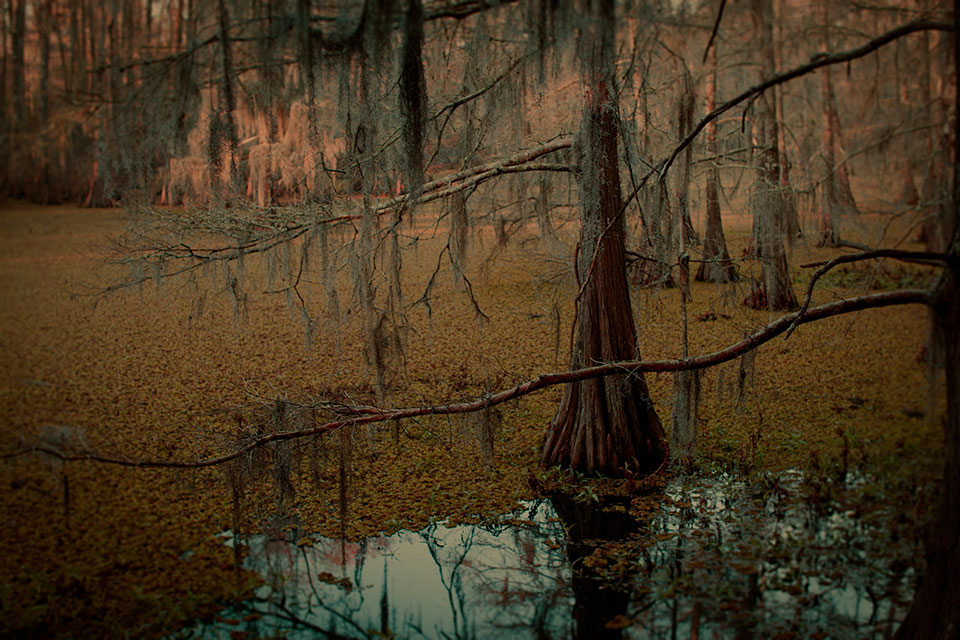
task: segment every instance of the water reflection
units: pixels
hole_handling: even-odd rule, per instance
[[[629,500],[606,499],[603,504],[589,500],[578,500],[568,495],[555,495],[550,498],[550,504],[565,526],[567,556],[572,572],[570,585],[573,594],[572,611],[574,637],[579,639],[604,638],[614,639],[623,637],[623,628],[629,624],[626,615],[631,596],[631,589],[620,580],[618,584],[605,580],[589,560],[602,544],[626,540],[639,529],[640,522],[628,513]]]
[[[526,503],[523,510],[497,523],[468,526],[430,525],[427,529],[353,543],[319,537],[307,546],[297,534],[284,541],[249,535],[246,567],[260,573],[265,581],[256,599],[184,634],[193,637],[230,637],[231,632],[246,631],[256,636],[359,638],[565,638],[786,637],[885,637],[896,627],[912,594],[913,574],[904,560],[917,551],[902,540],[892,545],[885,531],[869,527],[852,512],[829,513],[804,498],[802,476],[789,473],[757,485],[729,479],[676,479],[654,500],[655,508],[642,517],[628,499],[603,503],[560,496]]]

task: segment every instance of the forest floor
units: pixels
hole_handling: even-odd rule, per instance
[[[211,614],[256,580],[235,571],[233,552],[213,535],[226,529],[260,530],[297,524],[306,531],[353,538],[422,527],[433,519],[463,521],[509,511],[535,494],[540,441],[560,397],[556,387],[499,407],[493,460],[484,458],[474,417],[434,418],[318,437],[291,446],[284,473],[252,464],[205,470],[149,470],[82,462],[64,464],[36,453],[0,460],[0,636],[158,637],[197,615]],[[344,268],[339,286],[340,314],[324,314],[323,287],[311,271],[303,278],[305,298],[320,321],[307,342],[299,310],[271,285],[263,267],[248,257],[245,306],[230,296],[230,273],[152,284],[97,296],[97,289],[129,276],[122,266],[110,263],[110,243],[128,224],[123,211],[34,206],[10,202],[0,212],[0,455],[37,441],[135,459],[195,459],[228,450],[237,432],[262,422],[281,404],[331,400],[355,404],[374,403],[373,379],[364,363],[360,315]],[[711,369],[701,376],[697,465],[703,470],[758,471],[852,469],[897,479],[905,526],[915,527],[930,505],[932,484],[942,471],[939,393],[927,393],[926,310],[912,306],[871,310],[809,324],[760,348],[755,357]],[[575,286],[565,264],[573,243],[572,228],[564,228],[562,250],[523,228],[501,249],[489,233],[473,233],[468,274],[482,319],[443,261],[428,311],[422,304],[411,309],[403,359],[386,401],[393,406],[435,404],[469,398],[566,366]],[[736,341],[778,316],[741,307],[748,286],[694,283],[689,308],[690,354],[706,353]],[[637,290],[633,299],[641,352],[648,359],[677,357],[681,349],[678,290]],[[879,289],[926,286],[933,276],[920,267],[866,263],[836,270],[823,281],[813,300],[823,302]],[[432,236],[421,219],[421,240],[405,253],[403,287],[408,303],[419,298],[448,239],[444,225]],[[795,288],[801,297],[812,269],[798,267],[838,253],[801,239],[789,250]],[[647,376],[656,408],[669,429],[673,384],[670,375]],[[725,218],[731,255],[740,256],[749,239],[749,220]],[[853,240],[872,241],[889,219],[865,217],[847,231]]]

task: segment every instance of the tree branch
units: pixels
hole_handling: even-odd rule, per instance
[[[48,445],[40,444],[1,454],[0,459],[8,459],[39,452],[65,461],[87,461],[128,467],[193,469],[217,466],[231,461],[274,442],[280,442],[328,433],[346,427],[433,415],[465,414],[484,410],[552,386],[612,375],[640,372],[670,372],[705,369],[733,360],[755,349],[791,328],[794,323],[801,324],[833,316],[867,309],[906,304],[934,304],[930,293],[922,290],[903,290],[862,296],[830,303],[783,316],[746,338],[717,352],[684,359],[612,362],[576,370],[543,374],[513,387],[468,401],[438,405],[391,409],[365,408],[351,416],[323,423],[310,428],[272,433],[251,441],[234,451],[217,457],[194,461],[158,460],[141,460],[110,457],[91,452],[69,453]]]
[[[860,47],[840,53],[817,53],[805,64],[791,70],[779,73],[768,79],[747,89],[737,96],[723,103],[702,118],[672,152],[660,169],[660,177],[664,176],[681,151],[690,145],[707,124],[740,103],[762,93],[767,89],[805,75],[825,66],[846,62],[866,55],[895,40],[912,33],[931,30],[952,31],[954,26],[950,23],[927,20],[917,20],[896,28],[872,39]]]
[[[957,257],[950,254],[932,252],[910,251],[890,249],[880,249],[876,250],[868,250],[860,253],[838,256],[828,261],[805,264],[801,267],[809,267],[821,265],[813,274],[807,286],[804,302],[784,337],[788,339],[796,327],[801,323],[812,299],[813,290],[816,283],[823,275],[836,266],[841,264],[880,258],[889,258],[928,265],[949,265],[956,264]]]

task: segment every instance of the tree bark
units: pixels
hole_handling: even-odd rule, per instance
[[[844,162],[837,165],[837,151],[841,148],[840,125],[830,67],[824,67],[822,71],[822,152],[825,166],[821,192],[820,205],[821,213],[818,246],[836,247],[841,243],[836,224],[841,216],[858,214],[858,209],[849,183],[849,166]],[[821,0],[820,11],[824,32],[822,43],[824,51],[829,52],[830,46],[828,33],[830,26],[828,0]]]
[[[950,179],[951,153],[955,143],[953,127],[950,121],[952,90],[955,79],[949,71],[950,65],[948,58],[948,39],[939,33],[930,37],[924,52],[926,59],[926,81],[922,88],[932,129],[928,141],[928,151],[921,189],[921,200],[923,204],[923,215],[921,238],[929,251],[940,251],[946,246],[950,238],[945,233],[944,227],[950,216]]]
[[[625,266],[625,248],[618,160],[618,120],[614,78],[614,9],[612,0],[605,0],[594,7],[593,24],[597,26],[585,64],[586,105],[580,133],[580,247],[576,267],[580,290],[577,310],[575,342],[571,356],[571,368],[639,356]],[[578,381],[566,385],[559,409],[548,429],[542,453],[542,464],[567,467],[590,473],[617,474],[628,468],[650,472],[661,466],[667,455],[662,426],[650,399],[644,377],[633,374],[622,374],[600,379]]]
[[[784,97],[786,85],[778,85],[775,89],[777,132],[777,143],[780,162],[780,183],[785,195],[786,206],[785,215],[786,232],[788,239],[802,237],[802,230],[800,225],[795,193],[790,190],[789,171],[791,166],[786,148]],[[776,32],[776,44],[774,48],[775,60],[775,69],[781,69],[783,57],[783,22],[781,18],[784,0],[775,0],[773,7],[773,19],[778,28]]]
[[[47,122],[49,115],[49,102],[50,90],[49,86],[50,68],[50,32],[52,24],[52,0],[44,0],[35,7],[36,13],[37,35],[39,42],[41,64],[40,69],[40,84],[38,97],[40,105],[40,117],[43,122]]]
[[[688,247],[699,242],[691,219],[689,203],[689,187],[691,170],[692,152],[692,147],[688,146],[681,155],[681,160],[677,169],[676,186],[677,218],[673,227],[677,231],[683,238],[671,244],[681,244]],[[677,106],[677,140],[681,142],[693,125],[693,118],[695,102],[695,92],[693,81],[685,63],[683,63],[682,72],[682,87]]]
[[[213,165],[210,173],[211,181],[219,181],[221,172],[224,152],[229,163],[228,198],[239,184],[239,168],[237,164],[237,152],[239,143],[238,132],[234,116],[236,102],[233,86],[233,77],[234,71],[229,30],[229,15],[225,0],[218,0],[218,16],[222,75],[221,88],[222,93],[219,97],[218,112],[211,121],[211,128],[209,146],[210,159]],[[211,185],[219,189],[219,182]]]
[[[761,278],[745,301],[748,306],[773,310],[791,309],[797,306],[797,300],[790,284],[788,265],[784,241],[786,213],[790,204],[780,184],[780,161],[777,144],[777,123],[771,97],[762,93],[757,99],[753,124],[757,178],[754,184],[751,202],[754,218],[754,253],[761,261]],[[753,13],[756,22],[761,65],[761,81],[774,76],[771,0],[753,0]]]
[[[15,4],[11,0],[10,15],[12,26],[12,57],[11,64],[13,76],[14,127],[20,131],[25,124],[26,114],[25,46],[26,34],[25,16],[27,0],[16,0]]]
[[[925,542],[926,571],[915,594],[911,607],[895,637],[899,640],[953,639],[960,638],[960,565],[960,369],[960,270],[955,267],[945,273],[940,282],[933,311],[936,325],[942,333],[946,374],[947,414],[944,423],[944,436],[945,468],[938,512]],[[955,244],[954,255],[960,254]]]
[[[838,205],[837,186],[834,172],[836,163],[835,152],[835,142],[836,132],[834,128],[836,121],[834,110],[834,94],[832,86],[830,67],[825,67],[821,70],[822,128],[823,126],[821,147],[824,163],[824,177],[821,185],[820,210],[820,228],[818,246],[825,247],[837,247],[840,241],[836,228],[836,217]],[[820,0],[819,9],[823,31],[822,46],[824,51],[829,52],[829,9],[827,0]]]
[[[695,280],[719,283],[735,281],[737,277],[736,268],[730,259],[725,240],[719,203],[719,186],[720,180],[718,167],[715,160],[710,163],[706,177],[706,224],[703,249],[703,261],[699,265],[695,276]],[[705,108],[707,113],[713,112],[716,104],[717,44],[715,41],[708,52],[709,79],[705,91]],[[716,129],[716,121],[710,121],[705,130],[707,154],[711,156],[717,156]]]
[[[947,407],[944,423],[944,473],[938,512],[925,541],[927,569],[914,596],[911,608],[896,635],[896,640],[945,639],[960,638],[960,547],[960,268],[955,260],[945,269],[938,283],[932,308],[934,330],[940,333],[946,381]],[[960,154],[955,153],[952,159],[953,180],[949,211],[941,231],[950,237],[948,251],[955,259],[960,257]],[[952,98],[955,106],[960,104],[960,40],[954,38],[953,45],[952,97],[943,89],[941,95]],[[954,120],[944,127],[945,134],[956,139],[960,134],[960,122],[954,114]],[[955,34],[960,27],[960,0],[953,0]],[[938,344],[935,335],[929,342]]]

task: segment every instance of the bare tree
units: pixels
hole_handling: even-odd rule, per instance
[[[729,282],[737,279],[736,267],[730,259],[723,230],[719,199],[720,176],[717,161],[716,123],[713,119],[707,126],[705,133],[705,149],[711,159],[706,172],[706,226],[704,235],[703,258],[697,269],[695,278],[699,281],[720,282]],[[707,63],[709,71],[705,92],[705,108],[707,113],[713,112],[716,107],[717,63],[717,45],[715,41],[708,51]]]
[[[837,164],[837,151],[839,146],[840,125],[830,67],[825,67],[821,70],[822,130],[821,152],[823,157],[824,173],[821,183],[819,246],[839,246],[840,240],[837,225],[842,216],[856,215],[858,211],[849,184],[849,169],[846,162]],[[830,40],[829,35],[831,26],[829,2],[821,2],[819,6],[820,20],[823,26],[822,45],[824,51],[830,52]]]
[[[625,268],[626,262],[618,157],[618,107],[615,76],[616,18],[613,0],[605,0],[591,7],[582,44],[586,51],[581,60],[585,107],[579,135],[580,240],[576,268],[579,290],[577,298],[576,337],[571,356],[571,367],[576,369],[607,361],[637,357],[636,336]],[[602,379],[573,382],[566,386],[561,404],[547,432],[542,457],[543,464],[566,466],[589,472],[620,473],[626,464],[646,471],[658,468],[666,458],[664,433],[642,376],[625,374]]]
[[[786,226],[787,197],[780,183],[781,168],[779,155],[776,114],[772,95],[763,92],[756,100],[754,107],[753,125],[756,171],[757,176],[751,197],[751,207],[754,218],[753,252],[761,261],[761,275],[747,301],[750,306],[775,310],[789,309],[797,306],[797,300],[790,283],[785,244]],[[771,0],[753,0],[752,7],[758,44],[762,81],[774,77],[774,52]]]

